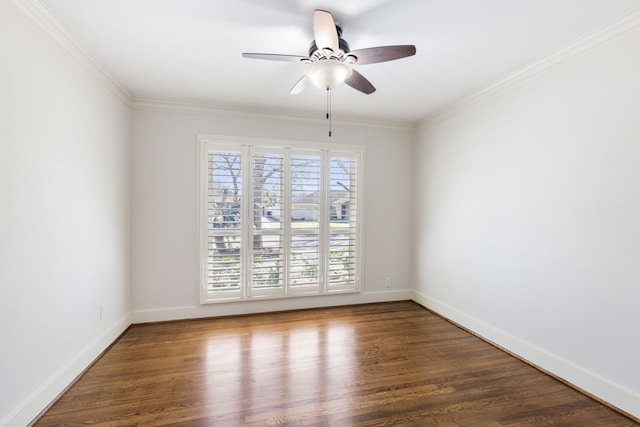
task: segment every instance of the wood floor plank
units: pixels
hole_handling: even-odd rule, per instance
[[[639,426],[635,422],[531,367],[457,327],[412,302],[387,303],[132,326],[34,425],[39,426],[75,426],[79,425],[138,426],[184,425],[189,426],[374,426],[378,425],[499,426],[517,425],[582,426]]]

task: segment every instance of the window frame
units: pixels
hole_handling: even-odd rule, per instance
[[[362,270],[364,263],[364,167],[365,149],[364,145],[311,142],[199,134],[197,140],[197,280],[199,304],[312,296],[346,293],[358,293],[362,291]],[[292,186],[290,161],[293,155],[304,153],[321,153],[320,214],[318,229],[319,272],[318,285],[292,285],[289,281],[289,259],[285,264],[283,286],[255,290],[252,284],[253,238],[252,225],[251,213],[243,211],[242,206],[252,206],[254,199],[254,157],[256,153],[284,153],[287,164],[283,172],[283,200],[286,205],[282,208],[291,216],[291,200]],[[208,270],[209,240],[209,198],[208,194],[209,166],[209,154],[211,150],[241,152],[241,169],[240,215],[242,219],[240,227],[240,265],[240,290],[209,290]],[[355,227],[353,249],[355,253],[353,272],[354,282],[344,285],[331,285],[329,279],[330,267],[329,263],[331,242],[331,199],[330,165],[331,158],[346,156],[356,160],[353,181],[357,186],[351,197],[355,197],[355,217],[349,219],[349,227]],[[282,222],[283,259],[291,256],[291,230],[292,218],[284,218]]]

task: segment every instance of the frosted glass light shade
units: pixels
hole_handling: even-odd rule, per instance
[[[336,60],[328,59],[311,63],[306,68],[305,73],[318,88],[325,89],[330,89],[332,90],[344,83],[347,78],[352,74],[352,66]]]

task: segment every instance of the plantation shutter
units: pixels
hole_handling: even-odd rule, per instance
[[[289,280],[292,290],[300,292],[311,291],[318,291],[320,283],[321,263],[320,249],[321,245],[321,206],[323,185],[322,184],[322,153],[318,151],[305,152],[296,150],[291,156],[291,193],[290,200],[291,214],[289,272]]]
[[[242,155],[241,151],[223,150],[209,150],[207,165],[208,172],[207,193],[208,197],[207,220],[208,227],[207,252],[207,271],[206,278],[208,291],[223,292],[240,295],[241,284],[243,279],[241,264],[241,253],[242,247],[241,240],[241,226],[242,208],[241,204],[243,179],[242,172]]]
[[[222,142],[203,140],[199,150],[199,268],[200,301],[204,303],[257,298],[276,298],[299,295],[311,295],[360,291],[359,272],[361,265],[361,211],[362,150],[357,148],[352,151],[313,147],[302,144],[292,147],[287,145]]]
[[[357,278],[359,253],[358,246],[358,210],[359,201],[357,200],[358,194],[359,159],[356,155],[349,153],[339,153],[331,152],[329,162],[329,216],[330,220],[328,274],[328,290],[335,290],[358,287],[358,276]]]
[[[253,225],[251,230],[252,240],[252,265],[251,270],[253,295],[270,294],[274,291],[282,291],[285,277],[284,270],[284,224],[286,220],[284,201],[284,154],[278,150],[266,152],[256,149],[252,152],[252,221]]]

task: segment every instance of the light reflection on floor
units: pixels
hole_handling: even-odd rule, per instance
[[[231,409],[238,414],[245,414],[265,408],[278,408],[278,402],[284,399],[297,401],[301,403],[290,410],[293,417],[306,410],[305,400],[319,412],[327,405],[334,406],[348,405],[348,400],[335,397],[348,394],[348,386],[354,382],[353,374],[356,370],[356,337],[352,326],[343,322],[324,321],[277,331],[266,325],[262,328],[253,326],[247,332],[229,333],[222,335],[213,334],[206,342],[206,365],[207,403],[211,414],[216,413],[216,407],[223,406],[227,414]],[[284,408],[279,408],[281,415]],[[236,397],[243,396],[243,400]]]

